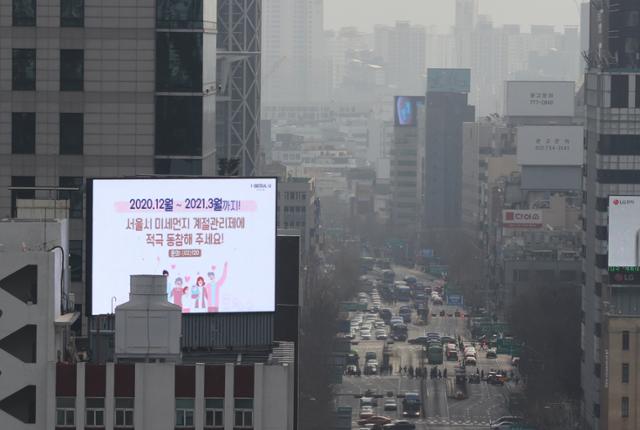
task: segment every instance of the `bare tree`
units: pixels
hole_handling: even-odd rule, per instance
[[[357,285],[358,273],[357,258],[352,254],[340,249],[329,260],[333,267],[332,271],[326,272],[316,263],[309,266],[310,272],[305,290],[301,321],[300,370],[300,422],[303,430],[325,430],[332,419],[334,410],[334,387],[332,383],[336,370],[333,364],[333,344],[336,338],[339,303],[354,296]]]
[[[559,422],[571,414],[567,412],[579,397],[580,379],[580,368],[578,364],[580,360],[580,291],[578,286],[562,283],[539,285],[530,284],[525,292],[516,298],[509,317],[512,329],[518,339],[524,341],[520,364],[520,370],[526,379],[525,393],[528,400],[529,412],[532,417],[544,417],[547,421],[544,428],[551,428],[551,421],[556,420],[560,426],[568,424]]]

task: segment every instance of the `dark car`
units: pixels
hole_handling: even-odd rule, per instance
[[[411,339],[410,338],[407,342],[410,344],[419,345],[427,345],[429,339],[425,336],[418,336],[418,337]]]
[[[399,420],[392,423],[384,425],[383,428],[385,430],[415,430],[416,428],[415,424],[409,421],[405,420]]]

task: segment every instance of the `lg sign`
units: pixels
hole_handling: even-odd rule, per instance
[[[538,210],[503,210],[502,224],[504,228],[542,228],[542,212]]]

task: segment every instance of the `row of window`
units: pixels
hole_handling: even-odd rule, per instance
[[[82,27],[84,24],[84,0],[60,0],[60,27]],[[36,0],[13,0],[12,7],[12,22],[13,26],[36,26],[37,6]]]
[[[202,154],[202,97],[187,97],[157,96],[156,101],[156,144],[155,149],[156,155],[177,156],[198,156]],[[84,143],[84,115],[80,113],[60,113],[59,118],[59,154],[64,155],[82,155]],[[34,154],[36,150],[36,112],[13,112],[12,117],[12,154]],[[185,174],[200,174],[189,165],[182,168]],[[201,170],[201,166],[196,169]]]
[[[162,92],[174,91],[183,92],[202,92],[203,74],[203,33],[165,32],[157,32],[156,90]],[[16,91],[36,91],[36,74],[37,56],[36,49],[21,49],[12,49],[12,89]],[[61,91],[84,91],[84,49],[61,49],[60,54],[60,65],[59,78]]]
[[[284,194],[284,199],[287,200],[306,200],[307,196],[307,192],[289,192],[285,191]]]
[[[16,91],[36,91],[36,49],[12,49],[12,89]],[[62,49],[60,52],[60,71],[59,78],[61,91],[83,91],[84,87],[84,50],[78,49]]]
[[[84,115],[81,113],[59,113],[59,154],[64,155],[82,155],[84,142]],[[12,115],[12,125],[11,142],[13,154],[36,154],[36,113],[32,112],[14,112]]]
[[[224,427],[224,399],[218,398],[205,398],[204,424],[206,428],[218,429]],[[75,397],[57,397],[56,402],[56,427],[75,427],[76,418]],[[134,398],[115,398],[114,419],[115,428],[132,428],[134,424]],[[194,426],[195,398],[178,398],[175,402],[175,428],[190,428]],[[104,427],[105,423],[105,411],[104,398],[87,398],[85,408],[85,427],[89,428]],[[234,428],[247,429],[253,428],[253,399],[234,399]]]
[[[157,25],[161,28],[202,28],[203,14],[203,4],[202,0],[184,0],[177,2],[174,0],[158,0],[156,8],[157,12]],[[84,0],[60,0],[60,27],[83,27],[84,23],[85,7]],[[14,26],[36,26],[37,18],[37,4],[36,0],[13,0],[12,5],[12,22]]]

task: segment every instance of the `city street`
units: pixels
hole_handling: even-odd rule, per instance
[[[351,406],[353,414],[352,428],[357,430],[360,409],[359,400],[355,395],[361,395],[368,390],[386,397],[388,392],[393,392],[393,397],[408,392],[421,393],[423,404],[423,417],[414,420],[417,429],[466,427],[477,428],[487,428],[490,420],[508,414],[505,395],[514,387],[508,383],[503,386],[495,386],[482,382],[478,384],[468,384],[468,399],[458,400],[448,397],[447,383],[444,379],[416,378],[398,374],[398,368],[406,366],[415,368],[423,364],[429,370],[433,366],[422,362],[422,346],[396,341],[391,344],[392,355],[390,361],[394,375],[344,376],[342,384],[338,387],[337,406]],[[425,331],[454,336],[460,335],[465,340],[470,340],[470,335],[467,329],[465,317],[454,317],[455,306],[434,306],[430,304],[430,317],[427,325],[418,325],[415,311],[412,316],[412,322],[408,326],[409,339],[424,335]],[[364,368],[365,352],[375,352],[380,362],[385,341],[381,340],[361,340],[357,336],[351,348],[359,353],[360,367]],[[478,350],[478,371],[482,370],[486,373],[491,369],[511,370],[510,357],[505,355],[499,355],[497,359],[486,359],[484,351]],[[415,276],[420,283],[430,279],[429,275],[395,266],[396,281],[410,275]],[[374,414],[401,419],[402,399],[398,399],[398,411],[383,411],[383,398],[378,400],[378,405],[374,410]],[[447,369],[449,384],[453,384],[456,361],[445,362],[437,367],[441,370]],[[390,307],[396,315],[400,305],[384,303],[382,307]],[[467,374],[475,373],[477,366],[467,366]],[[445,316],[441,317],[438,312],[445,309]],[[438,316],[432,316],[435,311]]]

